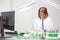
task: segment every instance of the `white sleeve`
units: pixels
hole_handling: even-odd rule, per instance
[[[33,25],[33,29],[35,29],[37,27],[36,22],[34,19]]]
[[[39,27],[38,20],[35,19],[33,23],[33,28],[34,30],[39,29],[41,29]]]
[[[33,28],[34,30],[39,29],[41,29],[41,24],[39,20],[40,19],[35,19],[33,23]]]

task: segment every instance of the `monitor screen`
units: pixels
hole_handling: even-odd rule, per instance
[[[15,21],[15,11],[8,11],[6,12],[1,12],[1,15],[3,19],[3,25],[4,29],[6,29],[14,31],[14,27]]]

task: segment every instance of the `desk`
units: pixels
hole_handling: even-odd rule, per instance
[[[60,40],[58,39],[44,39],[38,38],[40,39],[31,38],[25,39],[22,37],[23,38],[19,38],[15,35],[10,35],[13,37],[9,38],[0,38],[0,40]]]

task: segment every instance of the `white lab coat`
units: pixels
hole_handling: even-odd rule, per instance
[[[46,31],[50,31],[54,29],[52,20],[48,17],[45,19],[44,20],[44,28]],[[41,19],[38,17],[37,16],[34,20],[33,26],[34,28],[38,28],[42,29],[42,19]]]

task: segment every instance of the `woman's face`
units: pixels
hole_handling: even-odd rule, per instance
[[[45,10],[45,9],[42,8],[40,11],[40,17],[43,18],[45,17],[45,12],[44,14]]]

